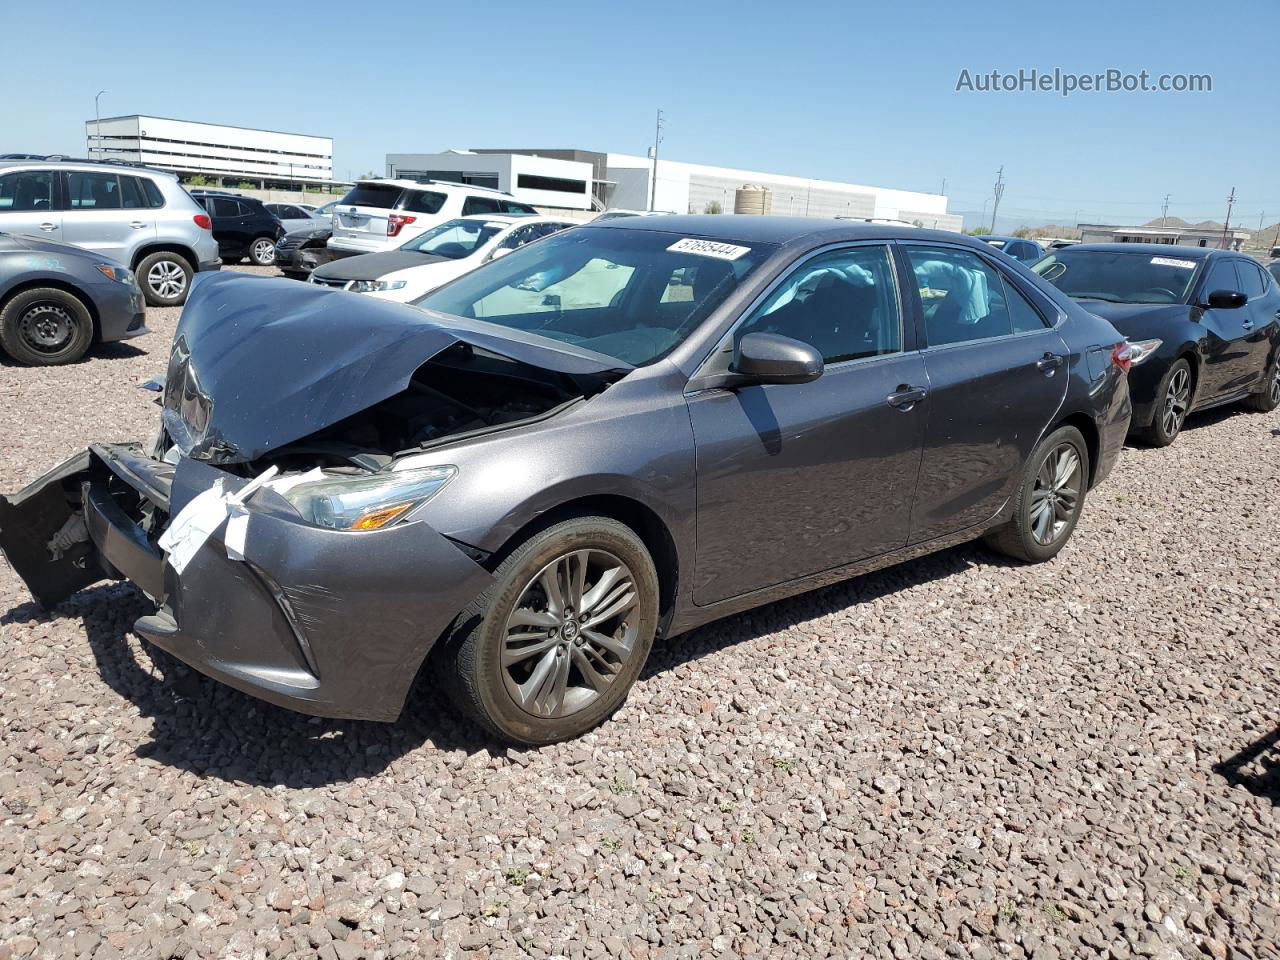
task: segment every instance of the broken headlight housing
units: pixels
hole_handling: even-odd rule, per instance
[[[304,479],[278,491],[306,520],[319,526],[337,530],[366,531],[380,529],[396,521],[437,494],[458,473],[454,465],[439,465],[424,468],[364,476],[323,475],[317,479]]]
[[[381,280],[353,280],[347,288],[350,292],[368,293],[402,289],[406,286],[406,281],[400,280],[393,281]]]

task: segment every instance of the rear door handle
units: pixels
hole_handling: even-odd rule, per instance
[[[926,388],[907,385],[900,385],[898,390],[888,396],[885,401],[891,406],[902,411],[908,411],[926,398],[927,392]]]
[[[1046,352],[1036,363],[1037,369],[1044,373],[1051,375],[1062,365],[1063,361],[1062,356]]]
[[[132,221],[130,224],[131,227],[135,229],[141,229],[146,226],[144,222],[140,221]]]
[[[56,224],[49,222],[44,222],[40,224],[41,229],[45,231],[54,231],[56,228]]]

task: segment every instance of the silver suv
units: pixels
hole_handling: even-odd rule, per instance
[[[209,216],[184,189],[174,174],[135,165],[47,158],[42,160],[0,161],[0,231],[71,243],[133,268],[148,304],[155,306],[176,306],[185,302],[194,272],[219,269],[221,263]]]

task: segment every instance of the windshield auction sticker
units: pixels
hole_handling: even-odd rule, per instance
[[[1152,257],[1150,263],[1154,265],[1169,266],[1184,269],[1195,269],[1197,261],[1164,257]]]
[[[750,252],[750,248],[727,243],[708,240],[691,238],[684,238],[667,247],[668,252],[682,252],[724,260],[735,260]]]

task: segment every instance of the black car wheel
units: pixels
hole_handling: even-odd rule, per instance
[[[249,246],[249,259],[255,266],[269,266],[275,262],[275,246],[274,241],[267,237],[258,237]]]
[[[8,301],[0,312],[0,345],[14,359],[29,365],[40,366],[71,363],[80,358],[92,343],[94,330],[92,317],[86,305],[72,294],[57,288],[38,288],[21,292]]]
[[[1028,460],[1016,497],[1012,520],[985,536],[987,543],[999,552],[1027,562],[1043,562],[1053,558],[1063,547],[1075,529],[1086,497],[1090,470],[1088,448],[1081,433],[1074,427],[1067,426],[1058,429],[1042,440]]]
[[[658,610],[658,577],[643,542],[627,526],[608,518],[586,517],[562,521],[529,538],[499,565],[492,586],[463,613],[436,658],[440,680],[461,709],[499,737],[521,745],[540,745],[576,737],[604,721],[621,705],[644,664],[653,642]]]
[[[1172,364],[1159,383],[1156,393],[1156,406],[1151,426],[1136,433],[1142,441],[1153,447],[1165,447],[1173,443],[1181,431],[1190,408],[1192,393],[1191,369],[1186,359],[1180,358]]]
[[[1258,412],[1270,412],[1280,407],[1280,351],[1272,359],[1265,377],[1265,387],[1257,393],[1251,395],[1244,402],[1246,408]]]
[[[147,256],[140,261],[136,270],[147,304],[152,306],[170,307],[184,304],[190,288],[193,271],[191,264],[182,256],[168,251],[161,251]]]

